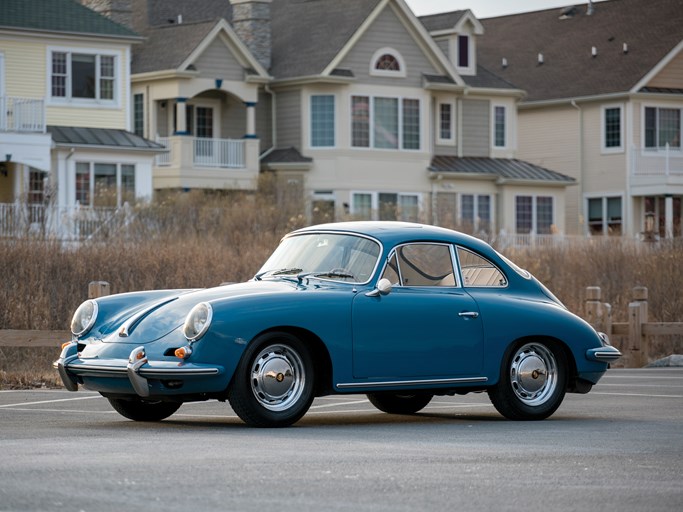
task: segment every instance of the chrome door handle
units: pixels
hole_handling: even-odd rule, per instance
[[[479,315],[479,313],[474,311],[464,311],[466,312],[461,312],[458,314],[460,317],[477,318]]]

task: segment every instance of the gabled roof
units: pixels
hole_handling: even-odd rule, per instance
[[[573,98],[631,91],[645,75],[658,65],[683,39],[683,13],[680,0],[609,0],[593,3],[593,14],[587,15],[588,4],[562,9],[558,8],[481,20],[486,33],[478,39],[478,62],[494,73],[527,92],[526,102]],[[538,53],[543,54],[543,65],[538,63]],[[592,57],[592,47],[596,48],[597,55]],[[504,57],[507,62],[506,68],[501,64]],[[628,49],[627,54],[623,50],[624,42]]]
[[[495,180],[522,182],[537,182],[541,184],[566,186],[574,184],[576,180],[568,176],[521,160],[496,158],[476,157],[434,156],[428,171],[436,173],[450,174],[454,176],[470,177],[474,175]]]
[[[473,25],[475,34],[479,35],[483,34],[484,29],[480,21],[476,18],[472,12],[468,9],[424,16],[419,18],[427,30],[433,35],[441,35],[451,33],[460,33],[464,25],[468,22]]]
[[[115,22],[91,10],[72,0],[0,0],[0,29],[21,30],[86,35],[90,37],[99,37],[135,39],[140,39],[140,36],[128,28]]]
[[[51,136],[55,144],[59,146],[78,147],[87,147],[110,148],[132,150],[144,150],[157,152],[166,151],[165,147],[155,142],[149,140],[127,131],[119,129],[80,127],[54,126],[49,125],[46,130]]]
[[[335,58],[382,0],[304,0],[275,0],[271,5],[272,33],[272,61],[271,74],[279,79],[321,74],[330,62]]]

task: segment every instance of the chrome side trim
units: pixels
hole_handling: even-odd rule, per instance
[[[457,384],[470,383],[483,383],[488,381],[488,377],[471,377],[467,378],[441,379],[412,380],[400,381],[363,382],[365,383],[339,383],[335,386],[340,389],[359,388],[375,388],[401,386],[432,385]]]

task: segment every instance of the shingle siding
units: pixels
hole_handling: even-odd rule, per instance
[[[348,54],[339,67],[352,70],[357,79],[357,83],[369,83],[383,85],[415,87],[422,87],[422,74],[441,74],[429,62],[423,51],[416,43],[412,35],[408,32],[391,7],[387,6]],[[407,74],[405,78],[371,76],[370,71],[371,59],[376,51],[385,47],[389,47],[399,52],[405,63]]]
[[[490,102],[487,100],[462,100],[463,127],[462,139],[463,151],[463,156],[480,157],[487,157],[490,153]]]

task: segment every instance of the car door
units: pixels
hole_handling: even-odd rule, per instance
[[[358,294],[353,303],[353,369],[355,378],[388,379],[410,379],[443,378],[479,375],[482,367],[483,347],[483,329],[476,302],[460,285],[455,269],[453,248],[449,244],[416,243],[402,245],[392,252],[382,276],[392,281],[392,290],[387,294]]]

